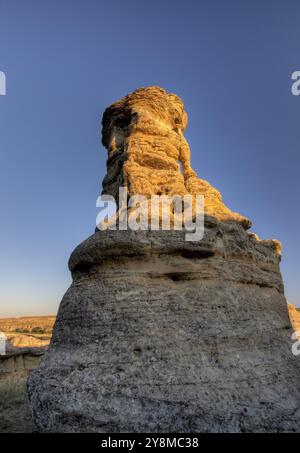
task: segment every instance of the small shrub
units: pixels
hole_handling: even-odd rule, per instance
[[[25,334],[29,333],[29,330],[27,329],[18,328],[14,330],[16,331],[14,332],[19,333],[25,333],[23,334],[27,333]]]
[[[39,334],[43,334],[45,333],[45,329],[41,327],[34,327],[31,331],[31,333]]]

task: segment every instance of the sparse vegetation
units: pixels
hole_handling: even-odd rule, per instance
[[[42,334],[46,333],[44,328],[38,326],[36,327],[35,327],[31,329],[31,333],[38,334]]]
[[[30,413],[27,400],[27,393],[26,384],[27,376],[11,376],[0,379],[0,433],[28,433],[34,430],[33,424]]]
[[[4,408],[13,405],[17,405],[24,404],[25,401],[26,403],[27,397],[26,383],[25,379],[12,381],[4,379],[0,381],[0,403]]]
[[[13,332],[25,334],[32,333],[32,332],[42,334],[46,333],[51,335],[53,327],[55,320],[55,316],[40,316],[38,317],[30,317],[8,318],[4,318],[0,319],[0,331],[5,332]]]
[[[34,431],[34,427],[28,405],[26,383],[28,374],[36,365],[39,362],[40,356],[38,353],[36,357],[31,355],[29,359],[23,356],[23,360],[24,370],[20,363],[16,366],[5,365],[6,359],[3,358],[2,368],[0,368],[0,433],[28,433]],[[53,326],[55,321],[55,316],[43,316],[41,317],[0,318],[0,331],[5,333],[8,341],[8,350],[12,357],[22,348],[27,348],[31,350],[47,347],[51,338]]]

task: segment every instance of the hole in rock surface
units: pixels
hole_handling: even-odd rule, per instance
[[[175,282],[179,281],[190,280],[190,275],[189,273],[181,272],[175,272],[173,273],[169,273],[165,275],[170,279]]]
[[[176,252],[182,256],[182,257],[190,259],[205,259],[214,256],[214,252],[210,250],[199,250],[181,249],[183,250],[178,250],[178,252]]]
[[[92,267],[92,264],[88,262],[83,262],[78,264],[77,264],[73,270],[73,272],[75,272],[88,273]]]

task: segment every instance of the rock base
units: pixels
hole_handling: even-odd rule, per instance
[[[74,281],[62,300],[50,347],[38,368],[31,375],[28,383],[30,402],[36,424],[42,432],[97,432],[102,433],[125,432],[257,432],[298,431],[300,424],[300,359],[292,355],[292,332],[279,267],[278,243],[271,241],[261,241],[237,223],[206,221],[205,238],[197,243],[185,242],[183,232],[153,232],[107,231],[94,234],[74,251],[69,261]]]

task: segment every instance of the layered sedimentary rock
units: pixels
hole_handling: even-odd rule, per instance
[[[220,194],[206,182],[198,179],[190,166],[189,148],[182,134],[187,123],[181,99],[156,87],[138,90],[106,109],[103,121],[103,143],[108,149],[108,172],[103,184],[105,193],[117,195],[119,186],[127,186],[129,194],[205,194],[205,237],[199,242],[187,242],[183,231],[98,231],[76,248],[69,261],[73,282],[61,303],[50,347],[37,370],[31,375],[28,385],[30,401],[36,425],[42,432],[198,432],[293,431],[299,430],[300,414],[300,360],[292,354],[292,334],[279,266],[281,249],[278,241],[261,241],[255,234],[247,232],[250,222],[244,217],[231,211],[223,204]]]
[[[108,151],[107,174],[103,182],[103,193],[111,195],[118,201],[119,187],[124,186],[128,188],[128,196],[135,195],[143,195],[149,198],[153,195],[183,196],[187,194],[196,195],[205,195],[205,211],[207,215],[213,216],[220,220],[234,220],[240,223],[246,228],[251,227],[251,222],[245,217],[230,210],[222,201],[221,194],[206,181],[198,178],[191,166],[189,146],[183,134],[187,124],[187,117],[182,100],[174,94],[170,94],[157,86],[139,89],[112,105],[104,112],[103,119],[102,142]]]
[[[28,348],[25,349],[9,352],[5,355],[0,357],[0,380],[8,376],[12,378],[17,375],[28,375],[39,363],[43,354],[45,350],[36,348]]]
[[[300,309],[290,304],[288,305],[289,315],[291,322],[292,326],[298,338],[300,339]]]

